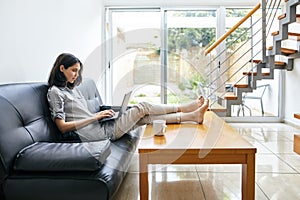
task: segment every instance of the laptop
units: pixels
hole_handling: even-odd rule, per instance
[[[129,101],[132,91],[129,92],[125,94],[122,102],[121,107],[119,111],[115,112],[114,116],[110,117],[102,118],[104,119],[99,120],[99,122],[102,122],[115,119],[119,118],[126,110],[128,105]]]

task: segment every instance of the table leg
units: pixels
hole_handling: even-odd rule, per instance
[[[149,191],[148,180],[148,169],[147,156],[142,154],[139,154],[139,182],[140,196],[140,200],[148,200]]]
[[[242,165],[242,199],[245,200],[254,200],[255,198],[255,155],[253,154],[248,154],[247,157],[247,163]]]

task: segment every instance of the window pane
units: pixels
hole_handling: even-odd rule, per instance
[[[112,27],[113,37],[112,41],[113,47],[112,58],[113,56],[112,65],[112,74],[113,104],[119,104],[122,99],[123,95],[126,91],[134,89],[131,101],[131,103],[134,103],[146,100],[149,101],[160,101],[159,94],[160,96],[160,59],[159,50],[161,45],[160,18],[160,12],[156,11],[143,10],[139,11],[121,10],[112,12]]]
[[[186,10],[182,11],[167,11],[168,48],[167,81],[168,88],[170,92],[168,95],[168,103],[186,102],[196,98],[200,95],[204,95],[203,90],[199,90],[199,86],[204,86],[208,83],[207,74],[207,66],[209,62],[209,56],[205,56],[204,52],[207,47],[215,41],[216,35],[216,12],[213,10]]]

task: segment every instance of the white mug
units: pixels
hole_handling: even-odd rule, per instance
[[[154,120],[153,123],[153,127],[154,135],[162,136],[166,130],[167,124],[166,126],[166,121],[164,120]]]

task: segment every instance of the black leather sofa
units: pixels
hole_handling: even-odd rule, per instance
[[[0,182],[1,188],[0,193],[1,199],[10,200],[20,200],[24,199],[33,200],[94,200],[111,199],[117,191],[125,176],[132,158],[135,152],[143,129],[139,128],[131,131],[118,140],[113,142],[109,142],[108,152],[104,160],[96,160],[89,157],[88,153],[81,145],[91,145],[83,142],[73,141],[66,142],[51,119],[48,107],[48,103],[46,97],[48,87],[46,83],[16,83],[0,85]],[[81,90],[88,102],[91,110],[96,111],[102,103],[102,101],[94,82],[90,79],[86,79],[81,85]],[[33,147],[34,151],[29,152]]]

